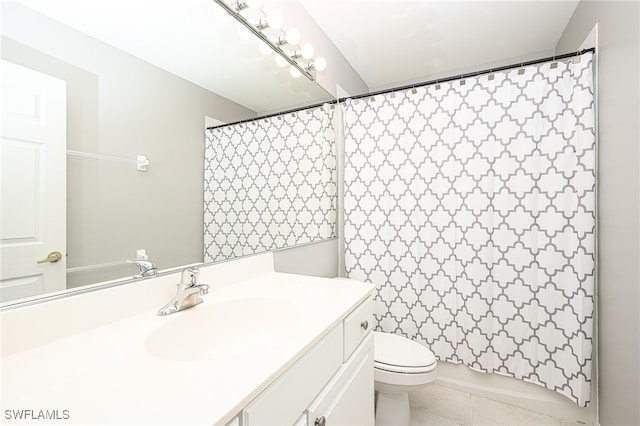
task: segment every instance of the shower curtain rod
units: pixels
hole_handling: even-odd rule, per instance
[[[591,53],[595,52],[595,48],[589,48],[578,51],[519,63],[462,74],[418,83],[386,89],[374,92],[363,93],[359,95],[349,96],[293,109],[257,117],[224,124],[216,126],[206,127],[210,130],[227,126],[241,124],[281,115],[284,115],[310,109],[316,108],[326,104],[331,105],[351,99],[360,99],[393,92],[426,86],[461,79],[513,69],[536,64],[555,61],[579,56],[587,53]]]
[[[289,114],[295,113],[300,111],[307,110],[319,107],[325,105],[332,105],[338,102],[337,98],[332,100],[323,102],[293,109],[274,113],[269,114],[248,119],[241,120],[215,126],[211,126],[206,128],[208,130],[234,125],[252,122],[267,118]]]
[[[524,62],[516,63],[509,65],[461,74],[457,75],[403,86],[357,95],[340,98],[338,102],[342,102],[348,99],[359,99],[404,90],[426,86],[461,79],[513,69],[536,64],[555,61],[582,55],[589,52],[595,52],[595,48],[589,48],[578,51]]]

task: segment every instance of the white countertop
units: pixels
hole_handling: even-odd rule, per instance
[[[46,424],[42,420],[20,421],[7,419],[5,410],[34,410],[34,416],[40,410],[58,410],[60,417],[66,409],[70,419],[54,421],[58,424],[225,424],[363,300],[370,297],[373,286],[356,282],[270,272],[230,284],[214,285],[202,305],[164,317],[156,316],[157,307],[114,322],[4,356],[2,360],[2,424]],[[274,332],[269,335],[237,340],[203,359],[184,361],[155,356],[146,348],[148,337],[170,320],[187,321],[189,315],[196,319],[197,310],[244,297],[259,298],[274,298],[290,302],[297,306],[295,324],[288,324],[286,332]],[[206,340],[203,325],[194,320],[193,330]],[[42,318],[42,326],[46,328],[46,318]]]

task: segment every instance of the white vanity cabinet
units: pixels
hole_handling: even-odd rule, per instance
[[[356,352],[344,365],[341,370],[322,391],[309,407],[307,411],[306,422],[302,425],[313,426],[354,425],[374,425],[374,395],[373,342],[372,334],[370,332]]]
[[[242,410],[240,418],[242,426],[269,425],[324,426],[343,425],[372,425],[374,420],[373,342],[371,328],[373,319],[372,300],[368,299],[355,308],[264,391]]]

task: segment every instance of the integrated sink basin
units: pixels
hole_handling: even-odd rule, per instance
[[[282,336],[297,326],[300,310],[298,305],[284,299],[266,298],[244,298],[212,303],[207,300],[202,304],[166,317],[158,317],[158,321],[166,321],[148,337],[145,343],[146,351],[157,357],[177,361],[194,361],[215,359],[223,352],[227,354],[231,351],[241,351],[250,343],[254,344],[258,341],[267,343],[277,337]]]

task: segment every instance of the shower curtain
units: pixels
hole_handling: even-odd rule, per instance
[[[333,106],[325,104],[321,106],[246,122],[208,129],[206,135],[204,182],[204,262],[210,262],[292,246],[335,237],[337,187],[336,182],[336,158],[333,119],[334,113]]]
[[[515,377],[557,391],[584,407],[590,402],[594,301],[596,173],[594,101],[591,52],[565,61],[542,63],[521,68],[347,101],[344,106],[345,128],[345,263],[347,276],[377,284],[375,316],[379,330],[397,333],[428,345],[440,360],[464,364],[476,370]]]

